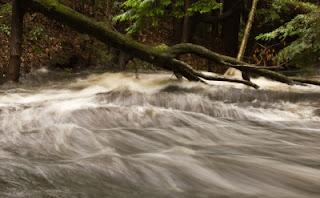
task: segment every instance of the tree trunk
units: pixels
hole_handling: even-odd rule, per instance
[[[21,57],[22,51],[23,21],[24,11],[23,4],[23,0],[13,0],[12,5],[12,13],[11,30],[10,51],[10,58],[9,65],[7,71],[7,80],[18,82],[19,80],[20,73]]]
[[[198,19],[199,16],[197,15],[189,16],[188,11],[189,7],[196,1],[192,0],[185,0],[184,3],[184,16],[182,20],[182,26],[178,27],[182,30],[180,30],[181,34],[180,36],[181,36],[180,42],[184,43],[191,42],[193,38],[195,31],[199,22]]]
[[[240,62],[242,60],[245,53],[245,51],[247,46],[248,40],[250,36],[251,31],[254,20],[255,15],[257,7],[258,1],[259,0],[253,0],[252,5],[251,11],[250,11],[248,19],[245,30],[242,41],[240,47],[237,57],[237,58]]]
[[[253,0],[252,5],[251,11],[250,11],[248,19],[245,30],[242,41],[240,47],[237,57],[237,60],[241,61],[242,60],[245,53],[245,52],[250,35],[256,12],[257,6],[259,0]],[[245,80],[250,80],[250,76],[248,73],[244,72],[242,72],[242,78]]]
[[[112,13],[111,13],[113,6],[113,0],[106,0],[106,4],[105,15],[106,15],[108,20],[110,20],[112,16]]]
[[[231,14],[233,15],[223,20],[222,31],[222,38],[224,53],[229,56],[236,57],[238,49],[239,39],[240,24],[241,8],[242,0],[241,3],[240,3],[234,0],[224,0],[223,9],[223,13],[227,13],[227,12],[236,8],[234,8],[236,5],[237,9]]]
[[[173,21],[173,30],[171,43],[174,44],[180,43],[181,42],[182,28],[181,28],[183,23],[183,19],[178,18],[174,18],[172,19]]]
[[[172,17],[172,25],[173,23],[172,30],[171,43],[174,44],[180,43],[181,42],[182,28],[181,29],[183,22],[183,18]],[[176,12],[177,11],[175,7],[176,7],[177,0],[172,0],[172,4],[174,9],[173,12]]]
[[[188,16],[188,10],[190,6],[190,0],[184,0],[184,14],[182,30],[181,41],[182,42],[184,43],[189,42],[190,34],[190,16]]]

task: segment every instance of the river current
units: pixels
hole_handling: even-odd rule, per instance
[[[244,86],[227,83],[215,82],[210,85],[188,82],[178,82],[169,74],[142,74],[138,80],[134,74],[105,73],[40,85],[34,82],[19,88],[3,88],[0,92],[0,197],[21,198],[105,198],[228,198],[320,198],[320,88],[315,86],[289,86],[260,78],[253,80],[263,88],[256,90]]]

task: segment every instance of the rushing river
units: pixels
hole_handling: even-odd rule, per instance
[[[98,74],[72,80],[40,85],[32,84],[13,89],[3,88],[0,94],[0,197],[23,198],[197,198],[320,198],[320,88],[313,86],[288,86],[263,79],[254,80],[264,89],[258,90],[226,83],[215,83],[211,86],[197,83],[175,81],[170,74],[153,75],[149,74],[141,75],[139,80],[130,74]]]

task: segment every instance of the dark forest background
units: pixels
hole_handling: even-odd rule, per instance
[[[126,0],[60,0],[60,2],[71,7],[81,13],[110,25],[114,30],[126,34],[139,41],[154,46],[164,47],[183,42],[188,42],[204,46],[214,51],[230,56],[236,57],[252,4],[252,0],[226,0],[222,1],[208,0]],[[317,71],[320,51],[319,0],[300,1],[296,0],[260,0],[244,57],[245,62],[266,66],[283,65],[283,72],[306,74]],[[117,71],[126,70],[131,70],[137,67],[143,69],[150,68],[148,64],[140,61],[133,61],[131,56],[111,47],[105,45],[91,37],[77,33],[67,27],[45,17],[41,13],[27,13],[24,19],[24,35],[22,65],[21,69],[23,74],[28,73],[43,66],[66,71],[76,71],[92,67],[102,67]],[[0,0],[0,69],[9,64],[9,49],[11,10],[11,2],[6,0]],[[195,68],[222,73],[226,70],[217,68],[209,61],[190,55],[184,55],[183,60],[193,64]]]

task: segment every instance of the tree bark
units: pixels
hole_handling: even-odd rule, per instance
[[[22,51],[23,21],[24,11],[23,4],[23,0],[13,0],[12,5],[12,12],[11,29],[10,50],[10,58],[9,65],[7,69],[7,80],[17,82],[19,81],[20,72],[21,58]]]
[[[239,39],[240,23],[241,9],[243,1],[240,0],[240,3],[233,0],[224,0],[223,9],[223,13],[226,13],[233,9],[232,15],[229,17],[223,20],[222,31],[222,38],[224,53],[229,56],[236,57],[238,49]]]
[[[190,17],[188,15],[188,10],[190,6],[190,0],[184,0],[184,16],[183,20],[182,33],[181,42],[185,42],[184,43],[188,42],[189,38],[189,19]]]
[[[251,31],[254,20],[255,15],[257,7],[258,1],[260,0],[253,0],[252,5],[251,11],[250,11],[248,19],[245,30],[242,41],[240,47],[237,57],[237,58],[240,62],[242,60],[245,53],[246,48],[247,46],[248,40],[250,36]]]
[[[240,47],[237,57],[237,60],[241,61],[242,60],[245,53],[245,52],[250,35],[256,12],[257,6],[259,0],[253,0],[252,5],[252,7],[250,11],[248,19],[245,30],[242,41]],[[250,81],[250,77],[249,73],[243,72],[242,73],[242,78],[245,80]]]
[[[294,81],[285,76],[275,72],[239,61],[234,58],[218,54],[198,45],[190,44],[179,44],[172,47],[152,47],[138,42],[120,33],[116,32],[110,27],[103,23],[97,22],[75,11],[70,8],[59,3],[55,0],[24,0],[29,3],[31,10],[38,11],[45,15],[71,27],[79,32],[88,34],[107,44],[111,45],[124,51],[138,58],[158,66],[164,69],[179,73],[188,80],[206,82],[203,80],[212,80],[227,81],[237,83],[241,83],[258,89],[258,85],[248,81],[231,79],[204,74],[195,70],[191,66],[177,59],[180,55],[191,53],[198,55],[214,62],[223,67],[233,67],[242,71],[249,72],[289,84],[293,84]]]

